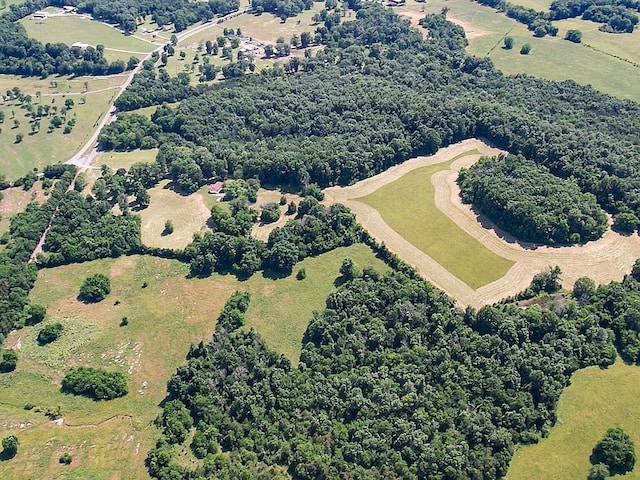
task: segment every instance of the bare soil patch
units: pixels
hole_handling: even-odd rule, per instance
[[[325,202],[330,203],[340,202],[352,209],[358,220],[376,240],[384,242],[387,247],[405,261],[415,267],[422,276],[455,298],[463,306],[469,305],[477,307],[494,302],[525,289],[535,274],[557,264],[563,270],[562,279],[564,288],[571,288],[576,279],[582,276],[589,276],[599,283],[620,280],[631,268],[636,259],[640,257],[640,236],[623,236],[608,229],[602,239],[582,245],[563,247],[550,247],[521,243],[497,228],[487,219],[476,215],[469,205],[462,204],[455,180],[461,167],[470,167],[481,155],[466,155],[453,162],[450,169],[440,171],[431,177],[436,191],[435,201],[437,208],[447,215],[460,227],[496,254],[516,262],[504,277],[478,289],[474,290],[454,276],[437,262],[408,242],[390,227],[375,209],[357,200],[419,167],[445,162],[465,152],[477,149],[483,155],[496,155],[498,150],[477,139],[469,139],[442,149],[432,156],[411,159],[380,174],[348,187],[332,187],[325,190]]]

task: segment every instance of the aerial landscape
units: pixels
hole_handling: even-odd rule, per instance
[[[0,21],[0,479],[474,479],[640,479],[634,444],[640,441],[640,3],[635,0],[107,0],[1,0]]]

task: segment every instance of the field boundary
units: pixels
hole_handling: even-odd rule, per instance
[[[640,239],[639,235],[623,236],[608,229],[600,240],[581,245],[562,247],[550,247],[518,242],[512,237],[499,229],[483,216],[476,215],[471,206],[461,203],[456,178],[460,168],[472,166],[482,155],[496,155],[499,150],[478,139],[468,139],[441,149],[432,156],[413,158],[380,174],[348,187],[332,187],[325,190],[325,202],[330,203],[343,203],[354,212],[358,220],[378,242],[384,242],[387,248],[411,265],[426,279],[456,299],[460,305],[477,307],[494,302],[525,289],[535,274],[557,264],[563,270],[562,279],[564,288],[571,288],[576,279],[582,276],[589,276],[599,283],[622,279],[624,274],[629,273],[635,260],[640,257]],[[515,262],[504,277],[474,290],[456,277],[436,261],[407,241],[387,224],[377,210],[357,200],[369,194],[418,168],[446,162],[459,155],[478,149],[481,154],[464,155],[453,162],[450,168],[441,170],[432,176],[431,181],[435,188],[435,203],[437,208],[455,222],[457,226],[472,236],[497,255]]]

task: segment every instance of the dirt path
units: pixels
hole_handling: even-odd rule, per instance
[[[461,204],[455,179],[460,168],[472,165],[481,156],[476,154],[464,155],[453,163],[451,168],[434,174],[432,180],[435,190],[435,205],[460,227],[495,253],[516,263],[505,276],[475,291],[450,273],[433,259],[408,242],[389,226],[375,209],[357,200],[394,181],[414,169],[447,161],[457,156],[476,149],[484,155],[494,155],[500,151],[476,139],[469,139],[442,149],[432,156],[412,159],[385,172],[348,187],[333,187],[325,190],[325,201],[331,203],[340,202],[352,209],[360,223],[379,241],[383,241],[388,248],[419,271],[422,276],[458,300],[462,306],[470,305],[476,307],[497,301],[506,296],[514,294],[526,288],[534,275],[550,266],[558,265],[562,270],[563,287],[571,288],[576,279],[582,276],[589,276],[599,283],[622,279],[622,275],[629,272],[636,259],[640,257],[640,238],[636,235],[627,237],[608,230],[601,240],[578,246],[552,248],[516,242],[511,236],[501,231],[485,218],[477,216],[468,205]]]

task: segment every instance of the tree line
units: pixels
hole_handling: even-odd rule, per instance
[[[607,228],[607,219],[592,194],[582,193],[576,183],[558,178],[550,173],[546,167],[537,164],[518,155],[500,155],[492,158],[483,157],[469,169],[461,169],[457,180],[462,200],[473,205],[478,212],[485,214],[499,227],[512,234],[520,240],[551,245],[581,243],[600,238]]]

